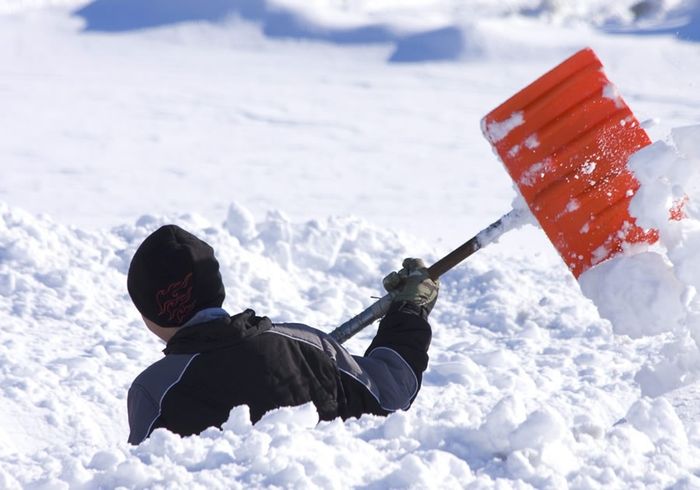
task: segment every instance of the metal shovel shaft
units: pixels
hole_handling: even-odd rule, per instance
[[[508,231],[521,225],[524,212],[522,209],[513,209],[456,249],[440,259],[427,269],[430,276],[434,281],[478,250],[491,243]],[[332,331],[330,336],[342,344],[367,326],[384,316],[388,311],[393,298],[391,294],[387,294],[360,313]]]

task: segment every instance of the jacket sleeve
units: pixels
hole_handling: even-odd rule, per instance
[[[393,351],[401,357],[408,365],[417,379],[418,384],[420,387],[423,372],[427,369],[428,361],[428,349],[430,345],[432,334],[431,328],[427,320],[427,316],[423,310],[409,303],[392,304],[389,311],[380,323],[377,334],[365,353],[365,357],[370,357],[378,350],[385,349]]]
[[[380,323],[378,332],[364,356],[352,356],[354,363],[354,369],[345,369],[341,366],[341,380],[347,403],[347,416],[358,416],[364,413],[371,413],[385,415],[394,411],[408,409],[417,395],[421,385],[423,373],[427,367],[428,359],[427,351],[431,341],[431,328],[421,311],[412,309],[404,304],[393,305],[389,312]]]

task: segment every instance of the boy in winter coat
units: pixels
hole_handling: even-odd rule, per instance
[[[271,409],[313,402],[321,420],[355,417],[368,413],[382,415],[409,408],[420,388],[423,373],[427,366],[431,331],[427,318],[437,299],[439,283],[430,279],[421,259],[405,259],[401,271],[392,273],[384,279],[385,288],[395,296],[390,310],[380,323],[378,332],[364,356],[353,356],[327,334],[302,324],[287,323],[275,324],[249,309],[232,316],[221,308],[225,295],[218,264],[211,246],[176,225],[166,225],[147,237],[135,253],[128,272],[128,292],[150,331],[166,342],[165,356],[142,372],[134,381],[128,393],[129,442],[136,445],[149,436],[154,429],[162,427],[183,436],[198,434],[206,428],[223,424],[234,406],[249,405],[253,424]]]

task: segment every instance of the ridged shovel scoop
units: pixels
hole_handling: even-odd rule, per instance
[[[584,49],[562,63],[519,92],[482,119],[482,130],[500,157],[534,215],[576,278],[591,267],[621,252],[625,244],[658,241],[658,233],[654,230],[646,231],[636,225],[628,210],[629,202],[640,184],[626,167],[630,155],[651,142],[614,86],[604,74],[602,64],[592,50]],[[520,224],[523,212],[512,210],[427,269],[430,276],[435,280],[478,250]],[[392,295],[387,295],[331,332],[331,337],[341,343],[386,314],[392,302]],[[675,215],[680,216],[682,202]]]
[[[629,202],[640,185],[626,166],[629,156],[652,142],[605,73],[601,62],[591,49],[583,49],[523,89],[484,117],[482,121],[482,130],[501,159],[535,217],[576,278],[592,266],[620,253],[625,243],[655,242],[658,238],[656,231],[642,230],[628,212]]]

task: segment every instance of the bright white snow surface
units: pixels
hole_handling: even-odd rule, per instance
[[[684,38],[698,40],[698,9],[689,2],[516,1],[502,2],[398,1],[234,2],[239,12],[218,12],[221,2],[164,2],[121,2],[153,6],[148,29],[133,12],[121,25],[93,12],[91,31],[65,8],[111,2],[1,0],[0,9],[0,157],[0,488],[553,488],[700,488],[700,423],[686,417],[693,399],[686,391],[680,412],[660,393],[700,377],[700,301],[697,297],[700,239],[700,144],[697,45],[665,34],[640,35],[638,26],[683,25]],[[251,428],[245,406],[234,409],[223,429],[183,439],[160,429],[138,447],[127,446],[126,391],[134,376],[160,356],[161,344],[143,327],[126,294],[125,274],[132,253],[144,237],[163,223],[175,222],[204,238],[217,249],[228,291],[225,307],[234,313],[249,306],[277,321],[301,321],[329,331],[381,295],[380,278],[411,254],[433,261],[510,210],[514,187],[479,131],[480,117],[529,82],[583,46],[593,46],[622,95],[658,142],[634,156],[630,165],[644,184],[631,209],[645,225],[661,229],[661,243],[646,250],[634,250],[587,273],[589,301],[537,226],[528,225],[474,255],[443,278],[440,299],[433,314],[434,338],[422,391],[408,413],[318,424],[312,405],[274,411]],[[346,344],[353,353],[361,353],[373,335],[372,326]],[[668,209],[686,196],[685,221],[667,222]],[[443,60],[414,63],[389,62],[410,59]]]

